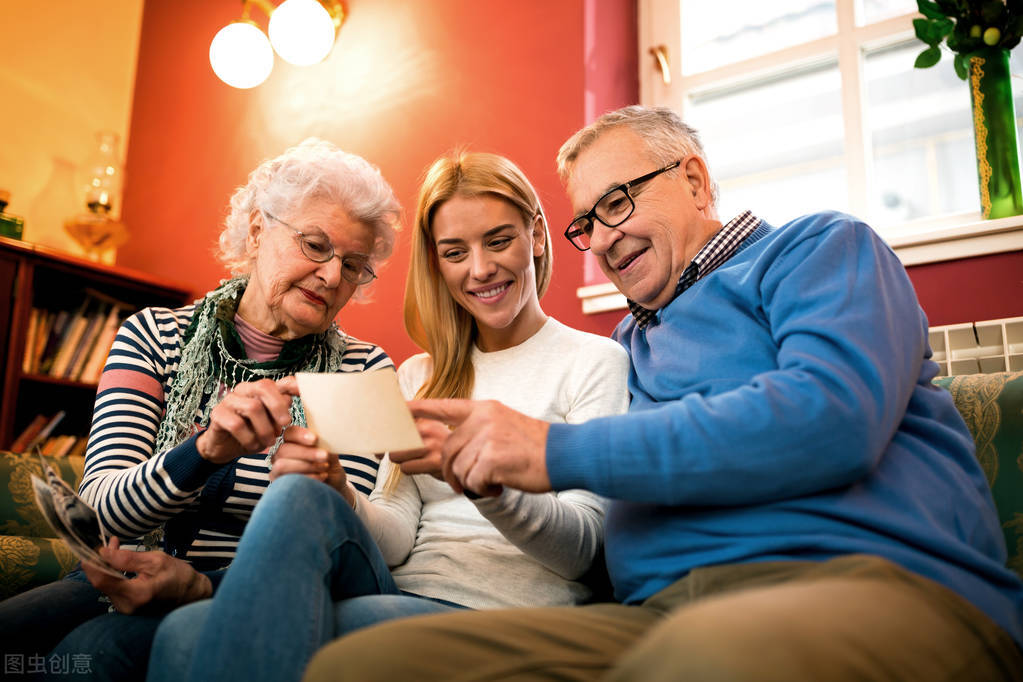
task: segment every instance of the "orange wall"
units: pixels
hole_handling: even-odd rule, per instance
[[[95,132],[109,130],[120,136],[122,157],[129,124],[143,6],[142,0],[77,0],[73,2],[0,2],[0,25],[3,29],[3,46],[0,61],[0,130],[4,131],[0,152],[0,187],[12,193],[8,211],[25,219],[24,240],[80,255],[84,252],[63,229],[63,220],[85,210],[85,190],[89,161],[96,149]],[[121,213],[121,206],[114,205],[115,214]]]
[[[555,172],[554,155],[567,136],[606,109],[634,102],[638,92],[635,61],[635,0],[521,0],[510,4],[496,0],[346,0],[348,15],[332,55],[316,67],[293,67],[278,59],[269,80],[253,90],[236,90],[217,80],[208,63],[209,41],[220,27],[240,14],[237,2],[225,1],[145,2],[126,175],[124,219],[132,229],[132,239],[118,251],[118,263],[187,283],[200,293],[212,287],[225,273],[210,254],[231,192],[259,162],[310,135],[322,136],[378,165],[394,187],[410,222],[420,175],[434,158],[457,145],[506,154],[519,164],[535,184],[547,208],[554,235],[555,277],[543,303],[546,311],[570,325],[607,334],[620,316],[583,317],[575,291],[582,284],[583,258],[560,236],[570,211]],[[390,262],[382,272],[371,303],[345,307],[338,321],[352,334],[381,344],[398,362],[417,350],[404,334],[400,315],[409,240],[406,229]]]

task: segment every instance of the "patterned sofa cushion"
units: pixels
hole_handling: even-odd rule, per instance
[[[935,379],[934,383],[949,390],[976,442],[977,455],[990,485],[1005,537],[1009,556],[1008,566],[1023,576],[1023,372],[1005,372],[1003,373],[964,375]]]
[[[30,478],[32,474],[42,477],[43,471],[38,455],[0,452],[0,550],[0,599],[61,578],[76,565],[77,560],[67,546],[57,538],[35,505]],[[57,473],[76,489],[81,479],[84,466],[84,457],[54,458],[47,457],[48,461]]]
[[[0,600],[38,586],[60,579],[74,568],[78,561],[66,544],[61,540],[50,538],[0,535]]]

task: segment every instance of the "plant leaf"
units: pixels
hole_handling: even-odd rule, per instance
[[[914,63],[915,68],[928,68],[938,63],[941,56],[940,48],[933,46],[926,49],[918,55]]]
[[[942,40],[945,35],[936,24],[935,20],[918,18],[913,20],[913,24],[916,36],[923,42],[933,47],[937,46]]]
[[[954,68],[957,75],[960,79],[965,80],[968,78],[969,70],[968,60],[963,54],[956,54],[954,58]]]
[[[942,10],[939,5],[931,0],[917,0],[918,11],[925,17],[933,19],[938,19],[945,18],[948,13]]]

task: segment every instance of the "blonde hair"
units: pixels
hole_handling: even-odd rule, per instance
[[[431,355],[432,365],[431,375],[418,391],[416,398],[469,398],[475,383],[470,351],[478,333],[475,319],[453,299],[441,276],[432,225],[437,209],[445,202],[456,196],[465,197],[493,196],[507,201],[519,210],[528,230],[536,219],[542,220],[545,237],[544,253],[534,258],[537,295],[542,298],[549,285],[553,260],[547,219],[536,191],[521,170],[507,158],[491,153],[457,151],[436,160],[427,171],[421,186],[411,237],[411,253],[403,308],[405,327],[411,339]],[[385,484],[385,490],[392,490],[398,478],[396,466]]]

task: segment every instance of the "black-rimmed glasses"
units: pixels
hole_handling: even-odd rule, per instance
[[[635,210],[635,202],[630,193],[630,189],[680,165],[681,159],[664,167],[612,188],[602,196],[589,211],[573,220],[563,234],[581,252],[589,249],[595,220],[608,227],[616,227],[626,221]]]
[[[265,210],[261,212],[268,218],[291,230],[295,235],[303,254],[312,261],[319,263],[326,263],[336,255],[333,245],[324,236],[310,235],[303,232],[273,215]],[[359,285],[365,285],[375,279],[376,275],[369,264],[369,257],[360,255],[347,255],[340,258],[341,266],[341,275],[348,282]]]

